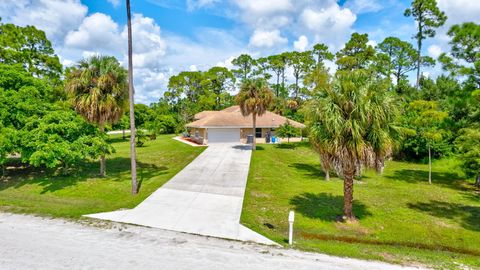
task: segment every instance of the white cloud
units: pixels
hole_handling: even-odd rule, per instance
[[[231,0],[238,8],[236,12],[240,20],[244,22],[253,29],[259,29],[257,28],[272,30],[278,29],[286,26],[292,22],[293,18],[291,13],[294,9],[296,5],[292,5],[291,0],[264,0],[260,1],[256,0]]]
[[[253,14],[258,15],[272,14],[292,9],[292,3],[288,0],[264,0],[260,1],[256,0],[235,0],[236,4],[242,9],[251,13],[255,13]]]
[[[62,59],[61,64],[65,67],[70,67],[76,64],[75,63],[75,62],[71,60],[67,59]]]
[[[196,9],[208,7],[212,7],[215,4],[221,2],[221,0],[188,0],[186,1],[187,7],[187,9],[191,11]]]
[[[294,48],[297,52],[298,51],[302,52],[306,50],[309,44],[308,39],[305,35],[301,35],[297,41],[294,41]]]
[[[250,39],[249,45],[255,47],[261,48],[262,47],[266,48],[270,48],[288,43],[288,39],[284,37],[282,37],[280,31],[278,30],[267,31],[263,30],[260,30],[256,29]]]
[[[120,0],[106,0],[114,6],[114,7],[118,7],[120,4]]]
[[[190,65],[189,70],[192,71],[198,71],[198,69],[196,65]]]
[[[442,48],[440,46],[436,45],[430,45],[427,50],[429,55],[430,56],[435,59],[439,57],[442,52]]]
[[[28,0],[24,0],[6,1],[0,1],[0,17],[5,21],[23,26],[28,25],[32,25],[46,32],[47,37],[56,44],[63,42],[63,39],[68,32],[75,28],[80,24],[87,13],[87,7],[81,4],[80,0],[65,0],[61,1],[41,0],[30,1]]]
[[[162,95],[168,84],[168,79],[171,74],[167,74],[161,71],[152,69],[134,69],[135,98],[135,103],[141,103],[148,104],[152,102],[156,102]]]
[[[216,63],[221,62],[233,56],[237,56],[243,53],[251,53],[245,51],[245,44],[232,36],[229,32],[207,29],[198,29],[198,37],[195,41],[181,36],[173,35],[169,35],[165,37],[168,46],[166,54],[161,61],[165,66],[174,67],[175,72],[188,69],[191,65],[195,65],[200,70],[206,70]]]
[[[82,54],[82,56],[84,59],[93,57],[94,56],[99,56],[100,54],[99,52],[93,51],[83,51]]]
[[[140,14],[134,14],[132,21],[132,25],[133,53],[134,51],[133,60],[133,65],[137,68],[158,68],[162,67],[161,58],[165,55],[167,47],[166,42],[161,36],[161,31],[159,27],[152,18],[145,17]],[[126,44],[127,40],[127,27],[125,26],[121,36],[123,39],[123,43]]]
[[[353,12],[358,14],[362,13],[377,12],[384,8],[383,7],[377,0],[348,0],[345,4],[344,6],[348,8],[353,11]]]
[[[480,22],[480,1],[472,0],[437,0],[438,5],[441,10],[445,12],[448,17],[447,24],[451,25],[459,23],[464,22],[472,21],[478,23]]]
[[[375,48],[377,46],[377,42],[375,40],[371,40],[371,38],[367,43],[367,45],[369,45]]]
[[[223,61],[221,61],[217,62],[216,66],[223,67],[225,67],[229,69],[233,69],[234,65],[233,67],[232,61],[236,58],[233,56],[232,56],[228,58]]]
[[[271,32],[278,30],[282,32],[285,36],[299,36],[304,35],[311,43],[324,43],[335,49],[339,47],[346,41],[353,30],[352,28],[357,16],[348,8],[340,7],[336,0],[264,0],[260,1],[256,0],[230,0],[226,2],[233,3],[230,17],[246,24],[247,28],[252,31],[252,39],[258,31]],[[274,53],[281,49],[285,50],[292,49],[285,46],[283,48],[275,47],[269,52]]]
[[[85,18],[77,30],[71,31],[68,34],[65,38],[65,45],[71,48],[86,50],[91,50],[93,47],[96,50],[109,51],[117,51],[123,47],[122,40],[119,34],[119,28],[117,23],[113,21],[111,17],[102,13],[95,13]]]
[[[448,30],[454,25],[466,22],[471,22],[480,23],[480,1],[468,0],[436,0],[440,9],[445,12],[448,18],[444,26],[438,29],[435,37],[426,41],[425,47],[429,56],[437,58],[440,53],[445,52],[450,52],[451,46],[448,44],[451,39],[447,34]],[[425,68],[425,71],[428,72],[430,77],[435,77],[443,73],[440,63],[438,63],[433,67]]]
[[[318,9],[307,8],[300,14],[300,19],[305,27],[314,33],[317,41],[323,41],[327,43],[327,45],[338,47],[347,39],[350,34],[352,26],[356,20],[356,16],[352,11],[347,8],[340,8],[336,3],[326,8]]]

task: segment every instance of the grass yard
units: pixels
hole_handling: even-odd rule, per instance
[[[192,147],[172,139],[172,135],[159,136],[155,141],[146,140],[145,145],[137,149],[138,164],[137,175],[141,187],[139,194],[135,196],[131,195],[129,147],[129,141],[123,141],[120,134],[111,139],[117,152],[107,158],[107,178],[98,178],[99,165],[98,161],[93,161],[82,163],[79,169],[74,171],[68,176],[56,175],[53,171],[41,172],[37,169],[9,170],[7,179],[0,180],[0,210],[24,213],[32,213],[56,217],[78,218],[85,214],[115,210],[123,208],[133,208],[182,169],[204,150],[204,148]]]
[[[433,185],[428,185],[428,165],[392,161],[388,162],[383,176],[379,176],[371,171],[365,172],[361,181],[356,181],[354,189],[354,212],[360,221],[348,224],[335,221],[342,212],[343,202],[343,182],[335,177],[329,182],[324,181],[317,154],[305,143],[289,145],[263,145],[253,154],[241,221],[247,226],[281,244],[286,245],[288,234],[288,224],[287,219],[289,210],[295,210],[296,214],[294,236],[294,244],[296,248],[336,255],[378,260],[402,264],[428,266],[441,269],[461,268],[465,266],[480,268],[480,191],[474,188],[471,181],[466,181],[454,160],[443,160],[433,163]]]

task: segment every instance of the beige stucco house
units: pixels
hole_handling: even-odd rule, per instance
[[[305,128],[305,125],[274,113],[268,111],[261,116],[257,116],[256,130],[253,132],[252,115],[245,117],[241,114],[239,106],[233,106],[220,111],[204,111],[195,115],[195,121],[186,125],[190,132],[191,139],[200,144],[235,142],[247,143],[247,135],[254,135],[257,143],[265,143],[267,135],[275,136],[275,129],[289,121],[294,127],[301,129]],[[291,138],[290,141],[298,141],[302,139],[299,137],[297,138]]]

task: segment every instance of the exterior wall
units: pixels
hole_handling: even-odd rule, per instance
[[[206,145],[208,142],[207,129],[203,128],[191,128],[190,133],[191,139],[197,143]],[[241,128],[240,131],[240,142],[245,144],[247,141],[247,135],[252,134],[253,134],[253,129],[251,128]],[[268,131],[270,131],[270,128],[262,128],[262,137],[260,138],[256,138],[256,143],[261,144],[265,144],[266,142],[265,138]],[[292,137],[294,138],[290,138],[290,142],[300,142],[302,139],[302,137]],[[286,138],[279,138],[281,143],[285,143],[289,140]],[[271,131],[271,136],[275,136],[275,131]]]
[[[262,128],[262,137],[260,138],[256,138],[256,143],[261,144],[267,143],[265,138],[267,134],[268,130],[271,132],[271,136],[275,136],[275,131],[271,131],[270,130],[272,129],[268,128]],[[252,134],[253,134],[253,128],[242,128],[241,130],[241,134],[240,139],[241,137],[241,143],[246,143],[247,141],[247,135]],[[302,137],[292,137],[294,138],[290,138],[290,142],[300,142],[302,139]],[[286,142],[289,140],[286,138],[280,138],[280,142]]]
[[[190,131],[190,138],[197,143],[202,144],[207,144],[206,128],[192,128]]]
[[[252,134],[253,129],[251,128],[241,128],[240,131],[240,142],[244,144],[247,143],[247,135]]]

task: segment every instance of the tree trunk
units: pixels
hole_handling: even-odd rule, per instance
[[[101,177],[105,177],[106,175],[106,164],[105,153],[102,153],[100,157],[100,171],[99,176]],[[100,131],[103,135],[104,131],[104,125],[105,124],[101,123],[100,122],[99,126]]]
[[[376,172],[381,175],[383,174],[385,165],[384,166],[385,162],[383,158],[376,158],[375,164],[376,166]]]
[[[360,181],[362,177],[362,165],[360,161],[358,159],[355,163],[355,172],[354,174]]]
[[[396,89],[397,93],[399,93],[399,95],[402,91],[400,83],[401,78],[400,67],[394,75],[396,79],[396,84],[397,82]]]
[[[429,143],[428,147],[429,159],[429,184],[432,184],[432,168],[431,153],[431,147]]]
[[[126,138],[126,132],[124,128],[122,131],[122,139],[125,140]]]
[[[129,91],[130,121],[130,130],[131,134],[130,139],[130,145],[131,167],[131,182],[132,186],[131,193],[134,194],[138,193],[137,179],[136,156],[135,133],[136,133],[134,111],[134,97],[133,74],[133,70],[132,55],[133,51],[132,46],[132,32],[131,19],[130,0],[126,0],[128,32],[128,71]]]
[[[320,160],[322,168],[325,174],[325,181],[329,181],[330,179],[330,162],[328,158],[324,155],[320,155]]]
[[[255,150],[256,150],[256,115],[255,111],[252,115],[253,125],[253,145],[252,149]]]
[[[277,79],[276,94],[277,99],[279,95],[280,79],[280,73],[277,73]]]
[[[295,76],[295,99],[296,99],[298,98],[299,86],[298,87],[299,76]]]
[[[352,169],[348,169],[344,171],[344,218],[346,221],[350,221],[355,220],[355,217],[353,213],[353,196],[354,174],[354,170]]]
[[[480,187],[480,174],[478,174],[476,178],[476,182],[475,185],[476,187]]]
[[[68,168],[69,170],[68,166],[68,163],[64,162],[63,161],[62,171],[62,175],[68,175]]]
[[[417,59],[417,73],[416,88],[419,89],[420,77],[420,73],[421,57],[422,39],[422,34],[423,30],[422,25],[422,19],[420,16],[418,25],[419,29],[419,34],[417,37],[417,54],[418,52]]]

